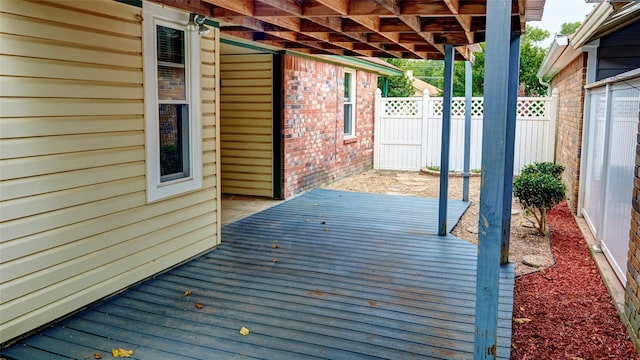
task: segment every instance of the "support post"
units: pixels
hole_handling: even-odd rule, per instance
[[[449,165],[450,143],[451,113],[453,72],[454,50],[453,45],[447,44],[445,47],[445,56],[443,101],[442,108],[442,131],[441,150],[440,173],[439,211],[438,236],[446,236],[447,232],[447,217],[448,195],[448,181]]]
[[[474,360],[497,359],[497,333],[502,220],[504,213],[505,144],[508,112],[509,83],[511,18],[511,1],[497,0],[487,0],[485,75],[482,153],[482,180],[480,197],[476,297],[474,344]]]
[[[428,91],[424,91],[422,99],[421,120],[421,127],[420,142],[421,146],[420,159],[420,167],[431,165],[427,163],[429,152],[428,130],[429,128],[429,119],[431,106],[430,105],[430,96]]]
[[[465,65],[465,116],[464,139],[464,150],[463,173],[462,172],[463,180],[463,190],[462,201],[469,202],[469,188],[470,166],[470,150],[471,128],[472,95],[472,67],[470,62],[466,60]]]
[[[374,115],[374,134],[380,134],[380,127],[382,111],[382,93],[380,89],[375,90]],[[376,137],[374,143],[374,169],[380,169],[380,150],[381,146],[379,138]]]
[[[516,112],[518,97],[519,78],[520,46],[520,32],[514,32],[511,37],[509,56],[509,77],[507,107],[507,120],[505,142],[505,164],[503,208],[501,245],[500,256],[500,264],[508,264],[509,248],[512,202],[514,159],[514,151],[516,128]]]
[[[382,95],[383,97],[387,97],[388,95],[388,89],[389,81],[388,77],[384,77],[383,80],[383,84]]]

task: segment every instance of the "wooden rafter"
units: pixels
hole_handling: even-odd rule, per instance
[[[180,6],[196,8],[219,22],[222,33],[233,35],[240,34],[242,38],[251,38],[255,41],[285,46],[290,49],[304,49],[308,53],[317,53],[427,59],[443,57],[445,44],[455,45],[457,59],[470,59],[472,55],[465,46],[483,41],[485,36],[487,0],[265,0],[191,0],[184,2],[176,0],[151,0],[165,3],[170,2]],[[527,15],[527,0],[510,0],[513,29],[524,31],[524,22]]]

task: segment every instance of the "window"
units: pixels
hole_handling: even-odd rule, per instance
[[[355,81],[356,75],[354,70],[345,69],[344,78],[344,135],[347,137],[351,136],[355,136],[355,101],[356,97],[355,86]]]
[[[200,46],[198,33],[186,30],[189,14],[175,11],[145,2],[144,41],[145,93],[145,123],[147,162],[147,200],[150,202],[189,191],[201,188],[202,184],[201,134],[199,107],[200,100],[199,83]]]

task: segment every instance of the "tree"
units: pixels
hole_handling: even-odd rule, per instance
[[[546,54],[547,50],[541,46],[541,43],[550,36],[548,31],[534,27],[528,27],[527,32],[521,37],[520,54],[520,65],[519,70],[520,84],[524,85],[525,95],[532,96],[543,95],[547,91],[546,87],[539,83],[537,76],[537,72]],[[485,43],[480,43],[483,52],[475,54],[476,61],[473,67],[472,79],[473,87],[473,96],[482,96],[484,92],[484,75]],[[454,66],[454,81],[453,86],[454,92],[454,96],[464,96],[465,92],[464,87],[465,81],[464,66],[464,62],[457,62]]]
[[[401,76],[393,76],[388,78],[388,92],[386,96],[391,97],[409,97],[414,95],[415,91],[412,85],[412,81],[405,75]],[[406,71],[407,67],[407,59],[385,59],[386,61],[395,66]],[[378,88],[383,89],[384,83],[384,78],[378,78]]]
[[[527,96],[536,96],[546,94],[547,88],[538,81],[537,73],[546,55],[547,50],[541,46],[541,43],[550,36],[549,31],[534,27],[528,27],[527,32],[521,37],[520,54],[520,63],[519,72],[520,84],[524,84],[524,91]]]
[[[524,91],[526,96],[537,96],[546,94],[547,88],[538,82],[537,73],[548,50],[541,46],[542,42],[550,36],[548,31],[534,27],[528,27],[526,33],[521,37],[520,54],[520,65],[519,70],[520,84],[524,85]],[[412,70],[415,77],[430,83],[438,88],[443,89],[444,61],[434,60],[392,59],[386,60],[392,64],[404,70]],[[485,44],[481,43],[482,52],[475,53],[475,63],[472,69],[473,96],[482,96],[484,92],[484,76]],[[465,66],[463,61],[455,61],[454,67],[453,96],[465,96]],[[575,25],[568,25],[568,29]]]
[[[483,96],[484,92],[484,76],[485,44],[481,43],[482,52],[474,53],[475,58],[475,62],[472,68],[472,96]],[[454,67],[453,96],[460,97],[465,96],[465,63],[462,61],[455,61]]]
[[[562,23],[561,26],[560,35],[569,35],[574,33],[581,24],[581,23],[582,22],[578,21],[576,22]]]
[[[537,163],[528,165],[523,168],[519,177],[514,181],[513,188],[513,193],[528,212],[534,217],[538,232],[542,235],[547,234],[546,218],[549,210],[564,200],[566,189],[565,185],[561,182],[560,177],[564,169],[561,165],[547,162],[545,163]]]

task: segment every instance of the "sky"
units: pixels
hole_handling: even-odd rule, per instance
[[[562,23],[580,21],[582,22],[591,11],[596,4],[592,3],[587,4],[585,0],[546,0],[543,14],[542,21],[531,21],[526,24],[547,30],[548,30],[551,36],[544,45],[549,45],[551,42],[555,34],[559,32]]]

